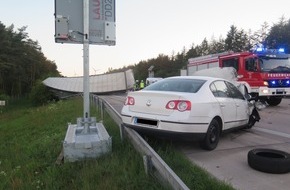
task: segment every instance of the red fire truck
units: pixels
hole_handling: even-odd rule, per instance
[[[233,67],[236,69],[238,76],[238,81],[244,81],[246,88],[247,92],[253,96],[257,96],[261,101],[266,102],[273,107],[281,103],[282,98],[286,96],[290,96],[290,55],[285,53],[283,49],[270,49],[258,48],[251,52],[241,52],[237,53],[231,52],[227,52],[198,57],[189,59],[187,69],[187,75],[193,75],[193,73],[199,70],[206,69],[214,67]]]

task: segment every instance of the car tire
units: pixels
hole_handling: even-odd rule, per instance
[[[290,172],[290,154],[286,152],[278,150],[268,149],[253,149],[248,152],[248,165],[254,169],[263,172],[277,174],[281,174]]]
[[[251,115],[250,115],[248,123],[246,127],[244,128],[249,129],[250,129],[254,126],[256,122],[260,120],[260,116],[256,108],[253,109],[255,110],[253,110]]]
[[[245,128],[248,129],[250,129],[255,125],[256,121],[253,115],[250,115],[248,123]]]
[[[201,141],[201,147],[206,150],[214,150],[217,146],[219,141],[220,135],[220,127],[219,122],[215,119],[213,119],[210,124],[207,131],[205,138]]]
[[[280,97],[271,97],[265,101],[271,106],[276,106],[280,104],[282,100],[282,98]]]

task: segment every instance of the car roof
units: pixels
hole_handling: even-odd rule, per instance
[[[226,79],[212,77],[204,76],[175,76],[173,77],[169,77],[166,79],[172,79],[170,78],[174,79],[172,78],[181,79],[200,79],[210,81],[220,80],[224,80]]]

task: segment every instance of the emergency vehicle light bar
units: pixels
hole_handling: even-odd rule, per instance
[[[265,53],[285,53],[285,49],[284,48],[274,49],[269,49],[261,47],[259,47],[255,49],[254,52]]]

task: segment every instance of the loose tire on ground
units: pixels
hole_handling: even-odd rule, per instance
[[[221,129],[217,120],[215,119],[213,119],[210,124],[206,135],[204,139],[200,143],[201,147],[206,150],[212,150],[216,148],[218,144],[220,136],[221,130]]]
[[[279,174],[287,173],[290,172],[290,154],[283,151],[271,149],[253,149],[248,152],[248,162],[249,166],[256,170],[268,173]]]

